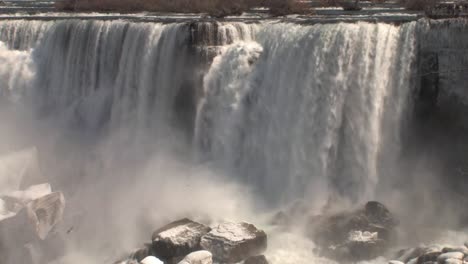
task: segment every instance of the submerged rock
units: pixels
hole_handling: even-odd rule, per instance
[[[347,212],[343,212],[331,215],[311,218],[310,223],[312,231],[309,234],[319,247],[322,254],[328,257],[339,260],[356,261],[373,259],[384,254],[391,244],[395,235],[395,228],[398,223],[388,209],[381,203],[372,201],[367,203],[363,209]]]
[[[264,255],[259,255],[261,256],[256,256],[250,257],[245,260],[243,264],[270,264]]]
[[[202,237],[212,229],[204,225],[185,218],[171,223],[155,231],[152,237],[152,247],[154,255],[162,259],[167,260],[179,257],[183,257],[193,252],[201,249],[200,242]]]
[[[211,252],[215,260],[224,263],[234,263],[242,261],[252,256],[255,256],[263,253],[267,247],[267,234],[262,230],[257,229],[254,225],[243,222],[239,223],[225,222],[216,227],[202,238],[201,243],[202,248]]]
[[[202,251],[198,251],[191,253],[184,258],[179,264],[211,264],[213,263],[212,259],[212,255],[209,251],[201,250]]]

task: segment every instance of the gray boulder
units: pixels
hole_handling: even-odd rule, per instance
[[[152,249],[155,256],[166,261],[167,260],[178,258],[182,258],[191,253],[196,251],[201,250],[200,242],[202,237],[212,229],[204,225],[185,218],[171,223],[155,231],[152,237]]]
[[[386,207],[381,203],[372,201],[367,203],[364,208],[348,212],[342,212],[333,214],[310,218],[309,222],[310,226],[309,230],[309,235],[314,241],[318,245],[319,251],[322,255],[338,260],[357,261],[373,259],[384,254],[394,240],[396,232],[397,221]]]
[[[433,263],[436,262],[437,262],[438,257],[443,253],[439,251],[433,251],[431,252],[427,252],[423,254],[418,257],[417,264],[423,264],[429,262]]]
[[[437,262],[439,263],[443,263],[448,262],[446,261],[450,259],[454,260],[458,260],[460,261],[464,258],[464,254],[460,252],[447,252],[442,254],[437,257]]]
[[[214,260],[223,263],[236,263],[244,260],[250,257],[262,254],[267,248],[267,234],[262,230],[257,229],[254,225],[243,222],[240,223],[226,222],[219,225],[206,235],[202,237],[201,244],[202,248],[211,252],[212,252]]]

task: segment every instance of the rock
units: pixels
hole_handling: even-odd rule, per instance
[[[432,252],[428,252],[421,255],[418,258],[417,264],[423,264],[427,262],[437,262],[438,257],[443,253],[439,251],[434,251]]]
[[[464,254],[460,252],[447,252],[449,253],[444,253],[438,256],[437,261],[439,263],[443,263],[447,260],[449,259],[453,259],[462,260],[464,256]]]
[[[262,230],[257,229],[254,225],[243,222],[241,223],[226,222],[219,225],[206,235],[202,237],[201,244],[202,248],[211,252],[215,261],[230,263],[234,263],[239,262],[253,256],[261,254],[267,249],[267,234]]]
[[[405,264],[403,262],[395,260],[391,260],[393,261],[389,261],[388,264]]]
[[[154,254],[152,248],[152,244],[146,244],[145,247],[142,248],[137,250],[133,253],[130,255],[130,259],[134,259],[140,262],[144,259],[149,256],[151,256]]]
[[[460,259],[456,259],[451,258],[447,259],[442,263],[447,264],[463,264],[463,261]]]
[[[14,191],[7,194],[1,195],[0,196],[1,199],[8,203],[16,204],[22,207],[26,206],[30,202],[52,193],[51,184],[45,183],[43,184],[35,185],[31,186],[25,190],[21,191]]]
[[[144,264],[165,264],[162,261],[157,258],[153,256],[149,256],[145,258],[139,263]]]
[[[384,254],[393,241],[396,233],[395,228],[398,223],[391,213],[383,204],[371,201],[367,203],[364,208],[349,212],[342,212],[309,219],[310,226],[308,235],[314,240],[318,246],[320,253],[336,260],[357,261],[373,259]]]
[[[152,246],[155,256],[165,260],[179,257],[183,257],[193,252],[201,249],[200,242],[202,237],[212,229],[204,225],[188,219],[182,219],[171,223],[155,231],[152,237]]]
[[[191,253],[184,258],[179,264],[211,264],[213,263],[212,259],[212,255],[209,251],[201,250],[202,251],[198,251]]]
[[[464,254],[464,255],[468,255],[468,248],[467,248],[464,246],[460,247],[446,247],[442,249],[443,254],[444,253],[453,252],[460,252]]]
[[[50,231],[62,220],[65,203],[64,195],[60,192],[55,192],[35,200],[28,204],[15,215],[9,218],[3,219],[0,223],[0,242],[2,238],[9,241],[9,244],[13,247],[21,246],[38,239],[45,240]]]
[[[270,264],[264,255],[259,255],[261,256],[255,256],[247,258],[244,262],[244,264]]]

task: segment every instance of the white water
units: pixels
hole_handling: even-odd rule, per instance
[[[124,252],[146,241],[152,229],[171,220],[188,215],[197,219],[214,221],[224,218],[251,221],[263,226],[263,209],[276,210],[295,200],[303,200],[314,210],[328,203],[356,205],[370,199],[379,199],[394,205],[390,199],[401,193],[393,187],[393,179],[401,173],[399,162],[402,146],[400,137],[411,105],[412,80],[416,53],[416,22],[402,25],[360,23],[305,26],[281,23],[249,25],[243,23],[206,25],[195,29],[185,24],[132,23],[123,21],[84,21],[72,20],[59,22],[19,21],[0,22],[0,62],[0,96],[34,114],[34,121],[13,116],[0,126],[22,135],[38,147],[42,166],[54,187],[65,191],[69,213],[66,225],[76,230],[68,239],[71,251],[65,263],[114,261]],[[323,259],[315,259],[312,242],[298,234],[283,233],[273,230],[268,255],[274,263],[329,263]],[[201,66],[199,56],[205,51],[219,53],[207,68]],[[206,32],[195,46],[190,45],[194,29]],[[3,134],[0,143],[10,139]],[[202,44],[222,46],[206,48]],[[18,147],[25,144],[18,138]]]
[[[199,112],[198,141],[207,148],[212,158],[220,160],[272,199],[290,199],[307,198],[311,201],[326,202],[328,195],[336,195],[359,202],[376,198],[376,190],[385,168],[398,155],[400,126],[403,121],[403,112],[409,101],[411,69],[415,56],[415,24],[409,24],[399,27],[383,24],[351,24],[319,25],[307,27],[288,24],[265,25],[259,31],[256,42],[240,42],[225,48],[223,54],[216,58],[205,79],[206,97]]]

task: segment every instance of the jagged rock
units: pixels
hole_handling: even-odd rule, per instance
[[[17,213],[29,203],[34,200],[47,195],[52,192],[50,184],[46,183],[47,184],[34,185],[23,191],[14,191],[4,195],[0,195],[0,200],[2,205],[2,209],[0,211],[0,220],[13,216]]]
[[[213,253],[213,257],[216,261],[228,263],[235,263],[246,259],[249,257],[261,254],[267,249],[267,234],[262,230],[257,229],[254,225],[243,222],[241,223],[225,222],[216,227],[202,238],[201,243],[202,248]]]
[[[186,256],[179,264],[211,264],[213,263],[212,259],[212,255],[209,251],[203,250],[199,251],[193,252]]]
[[[444,253],[438,256],[437,261],[439,263],[443,263],[447,261],[448,259],[452,259],[461,260],[464,258],[464,254],[460,252],[447,252],[449,253]]]
[[[202,237],[212,229],[204,225],[188,219],[181,219],[165,226],[155,231],[152,237],[152,245],[155,256],[165,260],[179,257],[183,257],[193,252],[201,249],[200,242]]]
[[[311,218],[309,221],[311,226],[309,236],[315,241],[323,255],[339,260],[355,261],[372,259],[382,255],[390,247],[395,235],[395,228],[398,223],[391,213],[383,204],[374,201],[366,203],[365,208],[350,212],[344,212],[331,215]]]
[[[12,217],[0,221],[0,238],[8,238],[8,239],[12,245],[23,245],[37,239],[44,240],[52,229],[62,220],[65,203],[64,195],[60,192],[55,192],[35,200],[31,202]]]
[[[244,262],[244,264],[270,264],[264,255],[259,255],[261,256],[255,256],[247,258]]]
[[[157,258],[153,256],[149,256],[145,258],[139,263],[144,264],[165,264],[162,261]]]

